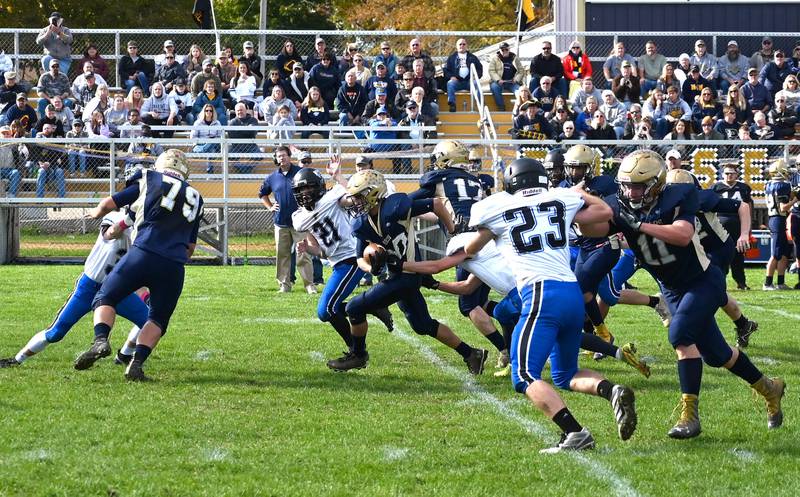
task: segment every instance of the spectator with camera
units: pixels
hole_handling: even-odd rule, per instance
[[[67,75],[71,64],[71,48],[73,40],[73,36],[70,29],[63,25],[63,16],[58,12],[52,12],[49,17],[48,21],[48,25],[41,29],[36,39],[36,44],[42,46],[45,54],[42,60],[42,67],[44,71],[50,70],[52,60],[57,60],[59,64],[60,73]]]
[[[169,94],[175,103],[178,110],[177,116],[180,122],[190,125],[194,123],[195,117],[193,113],[193,106],[195,99],[189,90],[185,80],[182,78],[178,78],[173,81],[173,89]]]
[[[631,55],[626,53],[624,43],[620,42],[617,42],[604,63],[603,68],[603,73],[606,80],[606,89],[610,89],[615,78],[621,75],[621,69],[622,63],[626,62],[632,67],[632,76],[637,77],[637,72],[635,65],[636,61]]]
[[[634,75],[631,64],[627,61],[623,61],[621,65],[620,75],[614,78],[611,83],[611,90],[616,98],[623,103],[629,108],[632,104],[636,104],[640,103],[640,97],[642,93],[640,86],[640,80]],[[652,88],[655,88],[656,82],[654,79]]]

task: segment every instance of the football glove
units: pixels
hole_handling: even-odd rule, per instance
[[[402,272],[403,266],[403,262],[401,258],[397,255],[391,252],[387,256],[386,260],[386,264],[388,271],[396,273]]]
[[[420,279],[421,285],[426,288],[437,290],[439,286],[439,282],[431,275],[427,274],[422,274]]]
[[[642,222],[636,214],[625,208],[621,207],[619,211],[619,219],[633,231],[638,232],[640,229]]]

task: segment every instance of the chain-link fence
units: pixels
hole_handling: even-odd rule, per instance
[[[154,161],[153,154],[130,155],[127,148],[142,141],[134,139],[107,139],[101,143],[84,140],[1,139],[0,147],[0,208],[18,209],[22,256],[86,256],[96,237],[97,223],[84,218],[88,209],[101,198],[124,187],[126,165]],[[273,154],[276,142],[257,140],[259,151],[249,154],[230,154],[230,147],[243,140],[214,139],[222,152],[192,153],[195,142],[185,138],[155,140],[152,145],[165,148],[178,147],[189,152],[192,185],[204,196],[206,208],[198,256],[236,262],[272,255],[274,246],[272,214],[263,207],[259,198],[259,190],[264,178],[276,169]],[[502,165],[489,160],[488,148],[495,147],[506,162],[521,154],[541,159],[553,147],[567,148],[576,143],[585,143],[598,150],[595,174],[615,174],[618,165],[625,155],[638,148],[650,148],[664,155],[673,149],[680,154],[682,165],[694,173],[705,188],[722,179],[722,167],[733,166],[740,172],[740,179],[752,187],[757,208],[756,227],[762,222],[767,168],[772,161],[783,157],[792,167],[800,150],[800,142],[790,141],[624,141],[604,142],[592,141],[570,142],[466,139],[464,144],[480,146],[484,156],[483,173],[493,175],[500,182]],[[394,152],[369,153],[377,170],[384,172],[400,191],[406,192],[415,190],[419,177],[429,166],[429,154],[436,142],[432,140],[387,140],[404,149]],[[302,149],[312,153],[311,165],[324,173],[331,155],[340,156],[345,176],[355,173],[354,157],[363,153],[367,143],[352,139],[331,138],[327,140],[296,141],[291,143],[296,155]],[[85,170],[70,167],[69,157],[72,147],[90,147],[96,166]],[[395,169],[398,159],[413,163],[413,171]],[[238,168],[245,159],[251,168],[244,173]],[[423,240],[423,244],[436,246],[440,241]],[[8,156],[7,150],[15,148],[17,152]],[[43,156],[49,163],[45,168]]]
[[[217,37],[213,32],[188,30],[84,30],[74,25],[70,27],[74,35],[72,54],[73,62],[82,59],[86,46],[93,44],[108,65],[108,83],[114,87],[122,87],[116,69],[119,58],[126,54],[128,40],[135,40],[143,57],[150,60],[163,53],[165,40],[172,40],[179,57],[188,58],[194,45],[199,48],[203,56],[217,57],[217,42],[221,48],[230,47],[234,58],[242,55],[244,41],[252,41],[267,70],[273,66],[286,42],[291,40],[297,53],[304,58],[315,51],[315,41],[318,36],[324,37],[327,49],[341,57],[348,53],[350,44],[365,55],[368,66],[380,52],[380,44],[385,41],[391,45],[395,54],[400,58],[409,53],[411,38],[421,39],[423,49],[440,65],[455,49],[457,39],[466,38],[470,50],[479,55],[486,65],[501,41],[511,41],[526,69],[531,59],[542,51],[537,39],[553,41],[553,50],[561,56],[575,39],[582,41],[583,49],[592,62],[594,79],[599,86],[604,84],[602,66],[617,42],[624,42],[627,53],[636,58],[644,54],[646,41],[655,41],[659,53],[674,63],[682,53],[694,54],[696,40],[704,39],[708,53],[718,57],[725,55],[729,39],[737,40],[739,52],[747,59],[764,48],[767,54],[774,46],[790,54],[797,41],[796,33],[688,32],[666,32],[656,33],[632,32],[623,34],[611,32],[488,32],[320,31],[219,31]],[[34,43],[39,29],[1,29],[0,34],[0,50],[4,50],[25,79],[35,85],[41,72],[42,48]],[[75,77],[81,71],[77,63],[72,63],[70,77]],[[773,41],[769,47],[762,46],[762,39],[769,35]],[[488,71],[484,71],[484,81],[488,82]]]

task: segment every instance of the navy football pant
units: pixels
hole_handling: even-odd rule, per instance
[[[770,232],[771,242],[771,256],[776,259],[791,256],[791,251],[786,233],[786,217],[780,216],[771,216],[768,220],[768,224]]]
[[[148,319],[160,327],[162,331],[162,335],[166,333],[170,319],[182,291],[185,271],[183,264],[168,259],[134,246],[127,252],[104,281],[93,302],[92,307],[96,308],[101,305],[108,305],[115,306],[128,295],[137,289],[146,286],[150,291],[150,307]]]
[[[727,295],[725,285],[725,277],[717,266],[709,265],[708,269],[700,276],[691,281],[686,288],[678,290],[669,289],[661,285],[661,289],[672,316],[669,328],[669,339],[672,347],[696,345],[706,363],[713,367],[722,367],[730,358],[733,352],[725,340],[717,324],[715,317],[716,311],[727,303]]]
[[[346,312],[352,324],[356,325],[365,322],[367,314],[390,305],[396,302],[412,328],[417,334],[435,337],[438,330],[438,322],[431,317],[424,298],[420,291],[420,275],[413,273],[392,274],[388,279],[374,286],[350,300],[346,306]]]
[[[478,289],[470,295],[458,295],[459,310],[463,316],[468,317],[471,311],[477,307],[482,307],[487,303],[490,290],[489,286],[482,282]],[[465,281],[471,273],[460,266],[456,266],[456,281]]]

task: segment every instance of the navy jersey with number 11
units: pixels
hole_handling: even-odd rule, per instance
[[[130,205],[130,209],[135,215],[134,230],[132,236],[134,246],[146,251],[157,254],[179,263],[187,262],[187,249],[190,244],[196,243],[200,222],[203,212],[203,200],[199,192],[183,180],[152,170],[141,170],[132,179],[134,184],[111,197],[118,207]]]

